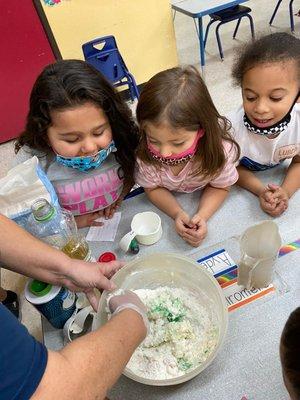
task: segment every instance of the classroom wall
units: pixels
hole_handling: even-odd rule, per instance
[[[115,36],[120,51],[128,68],[133,74],[138,84],[144,83],[157,72],[177,65],[178,63],[171,7],[169,0],[63,0],[55,6],[46,6],[43,0],[41,3],[63,58],[78,58],[83,59],[81,48],[82,44],[95,38],[111,34]]]

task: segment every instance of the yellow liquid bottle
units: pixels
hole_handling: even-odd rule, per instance
[[[90,253],[88,243],[84,240],[79,240],[76,238],[71,238],[62,248],[61,250],[67,255],[71,258],[76,259],[88,261],[90,257]]]

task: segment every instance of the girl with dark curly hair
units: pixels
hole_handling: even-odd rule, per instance
[[[300,40],[292,35],[282,32],[278,32],[263,37],[247,45],[239,54],[233,69],[233,76],[236,82],[242,89],[243,105],[238,111],[229,116],[233,127],[234,136],[241,148],[241,155],[240,164],[238,168],[239,174],[238,185],[250,191],[259,198],[261,208],[272,216],[279,216],[287,209],[290,198],[300,186],[300,113],[299,100],[300,78]],[[286,159],[291,161],[285,177],[280,185],[262,183],[255,171],[266,170],[277,166]]]

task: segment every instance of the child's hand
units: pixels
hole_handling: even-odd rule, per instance
[[[191,220],[188,214],[182,210],[175,216],[175,227],[177,232],[186,242],[195,247],[199,246],[199,245],[205,237],[207,232],[206,223],[201,217],[196,214]]]
[[[195,247],[198,247],[207,235],[207,226],[206,222],[202,217],[197,214],[195,214],[191,220],[189,226],[183,236],[184,240],[185,240],[190,244]]]
[[[107,207],[103,210],[104,214],[102,215],[106,218],[104,219],[110,219],[112,218],[114,214],[120,206],[123,200],[123,198],[119,197],[119,199],[114,203]]]
[[[96,222],[95,220],[103,216],[104,215],[103,210],[99,210],[99,211],[82,215],[80,216],[75,216],[75,220],[78,228],[82,228],[92,226],[102,226],[103,224],[103,222]]]
[[[273,184],[269,184],[259,195],[259,199],[261,207],[265,212],[274,217],[280,216],[288,207],[288,203],[289,197],[287,192],[281,187],[277,185]]]
[[[190,223],[190,219],[189,215],[182,210],[178,212],[174,219],[175,223],[176,232],[182,237]]]

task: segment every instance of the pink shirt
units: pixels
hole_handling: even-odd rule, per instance
[[[236,156],[236,153],[231,143],[223,142],[226,157],[226,161],[222,171],[214,179],[204,178],[203,175],[197,175],[193,176],[194,163],[193,159],[186,164],[183,169],[178,175],[174,175],[170,166],[161,164],[159,168],[153,164],[147,164],[139,159],[137,159],[135,174],[135,181],[141,186],[148,189],[158,187],[162,187],[172,191],[189,193],[203,188],[209,184],[214,187],[219,188],[224,188],[232,185],[238,180],[238,172],[237,172],[234,160]]]

